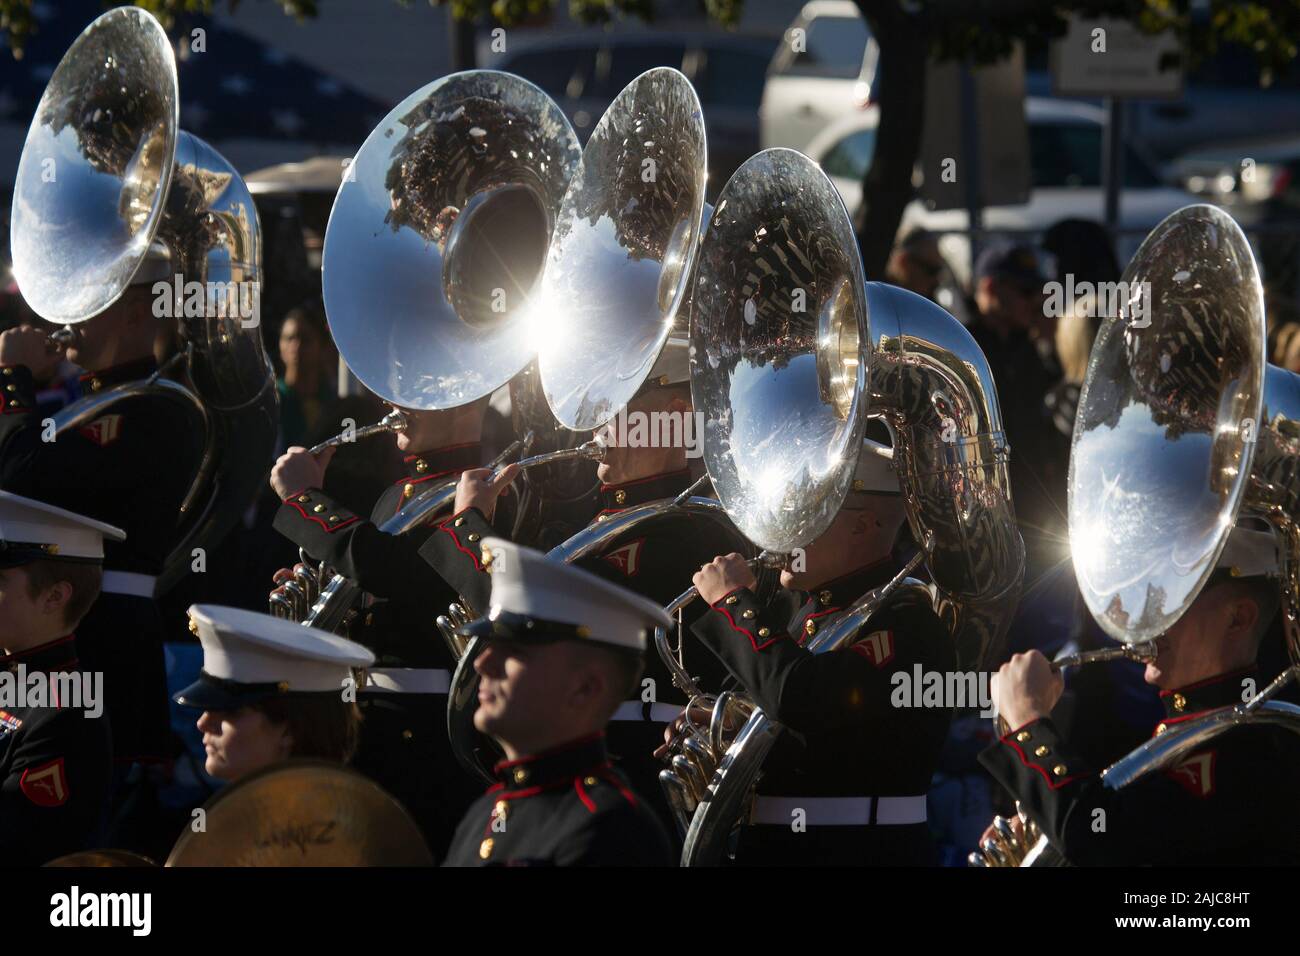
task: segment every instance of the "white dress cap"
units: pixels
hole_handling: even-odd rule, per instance
[[[657,626],[669,629],[673,622],[660,605],[572,565],[548,558],[545,554],[500,538],[486,538],[482,544],[491,577],[490,611],[485,619],[470,625],[470,633],[499,633],[513,615],[520,623],[513,627],[516,638],[527,639],[531,633],[527,621],[535,622],[531,629],[539,640],[567,637],[641,651],[645,649],[647,632]]]
[[[858,492],[898,494],[900,490],[893,457],[893,450],[890,446],[865,438],[853,479],[852,490]]]
[[[39,501],[0,490],[0,566],[14,566],[44,559],[76,559],[88,561],[103,561],[103,542],[106,537],[117,542],[125,539],[125,532],[118,528],[82,515]]]
[[[342,692],[352,668],[369,667],[375,662],[373,654],[361,645],[322,630],[254,611],[211,605],[193,605],[189,610],[190,619],[203,648],[205,675],[218,681],[246,685],[277,685],[280,693]],[[186,690],[180,696],[195,697]]]
[[[1280,574],[1280,562],[1276,537],[1271,530],[1254,530],[1239,525],[1232,529],[1216,564],[1216,569],[1228,569],[1233,577],[1276,576]]]

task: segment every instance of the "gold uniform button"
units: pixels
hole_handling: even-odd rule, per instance
[[[585,786],[591,787],[597,785],[598,781],[596,777],[592,776],[587,776],[583,781]]]
[[[97,378],[92,378],[89,384],[92,391],[97,391],[101,389],[102,385],[101,381]]]
[[[403,740],[409,741],[409,740],[413,739],[413,731],[409,729],[404,729],[401,735]]]
[[[810,619],[805,622],[804,627],[804,631],[809,635],[816,634],[817,626],[816,622]]]
[[[463,526],[465,522],[465,517],[459,517],[455,519],[454,525],[457,527]]]
[[[1186,698],[1180,693],[1175,693],[1173,696],[1172,702],[1174,710],[1181,713],[1185,710],[1186,704]]]
[[[742,617],[746,619],[753,619],[755,616],[755,612],[751,609],[747,609],[742,613]]]
[[[13,372],[12,368],[6,366],[3,370],[3,374],[6,376],[12,376]]]
[[[521,767],[515,769],[513,773],[513,778],[516,783],[521,784],[527,781],[529,774],[527,769]]]
[[[480,845],[479,852],[480,859],[487,860],[493,851],[494,843],[493,838],[489,837],[484,839]]]
[[[1053,774],[1059,777],[1066,775],[1068,768],[1063,764],[1057,764],[1053,769]]]
[[[287,693],[290,688],[289,682],[285,681],[281,681],[277,683],[277,690],[281,693]]]
[[[17,390],[17,384],[11,383],[6,386],[6,390],[11,393],[16,392]]]
[[[738,601],[738,597],[735,595],[731,595],[726,598],[725,603],[729,605],[735,605]]]
[[[1156,734],[1159,735],[1163,734],[1167,731],[1168,727],[1166,723],[1162,722],[1156,726]]]
[[[416,472],[422,474],[426,472],[428,467],[426,462],[422,459],[417,459],[415,463],[415,468]]]
[[[328,521],[332,523],[340,521],[340,516],[336,515],[329,515]]]
[[[306,503],[310,501],[310,497],[307,495],[301,495],[296,499],[300,503]]]
[[[1050,753],[1050,748],[1045,745],[1041,745],[1034,751],[1036,756],[1040,757],[1044,757]]]
[[[822,590],[818,595],[820,603],[825,604],[830,604],[832,597],[832,592],[829,590]]]
[[[770,632],[769,628],[765,627],[760,627],[758,631],[758,636],[763,637],[769,636]]]
[[[411,483],[406,483],[403,488],[403,498],[409,498],[412,494],[415,486]]]
[[[480,540],[480,535],[477,533],[470,533],[468,536],[468,540],[472,543],[476,542]]]
[[[1017,741],[1022,743],[1028,741],[1031,735],[1030,732],[1022,730],[1015,735]]]
[[[625,503],[626,499],[626,491],[619,489],[614,496],[615,503],[621,505]]]
[[[317,504],[313,509],[314,513],[322,513],[327,510],[325,505],[321,504]]]
[[[496,817],[503,822],[507,818],[508,812],[508,805],[507,801],[501,800],[495,804],[493,812]]]

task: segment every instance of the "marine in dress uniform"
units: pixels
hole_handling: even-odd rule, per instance
[[[121,541],[124,533],[106,524],[27,498],[0,491],[0,865],[37,866],[59,856],[89,848],[95,842],[107,811],[112,767],[111,728],[101,700],[92,702],[87,695],[102,689],[79,663],[74,621],[67,621],[61,608],[54,638],[34,632],[33,615],[20,613],[31,598],[26,577],[14,572],[37,561],[102,565],[104,538]],[[81,698],[58,700],[59,690],[75,693],[73,681],[81,684]],[[46,688],[42,699],[34,700],[29,696],[38,683]],[[22,683],[25,697],[11,701]]]
[[[203,451],[203,423],[175,402],[150,394],[113,401],[98,418],[46,442],[43,418],[36,410],[37,381],[27,363],[6,363],[0,357],[0,488],[44,500],[125,529],[126,541],[106,544],[102,596],[80,625],[78,635],[81,658],[87,669],[104,672],[117,763],[170,761],[178,750],[169,726],[162,624],[154,593],[156,579],[174,542],[182,504],[198,471]],[[152,351],[152,330],[136,331],[133,354],[119,354],[110,367],[96,367],[80,378],[81,393],[89,398],[119,385],[147,378],[158,370]],[[82,337],[98,341],[107,334],[92,328],[96,323],[119,322],[131,310],[143,317],[153,302],[149,286],[158,278],[170,278],[171,269],[164,250],[153,249],[127,291],[108,311],[85,322]],[[73,361],[90,361],[78,353]]]
[[[282,758],[305,757],[347,762],[350,725],[354,727],[357,718],[351,710],[356,691],[358,670],[373,665],[374,655],[359,644],[330,633],[257,612],[214,605],[192,605],[189,610],[191,625],[203,648],[203,665],[197,679],[174,696],[179,705],[204,711],[198,722],[208,752],[206,772],[226,781],[237,780]],[[269,720],[239,724],[239,717],[250,709],[261,710]],[[313,732],[329,722],[333,731],[322,734]],[[274,712],[264,709],[270,701],[278,704]]]
[[[378,527],[428,488],[482,465],[483,452],[478,441],[404,455],[405,472],[379,496],[367,521],[316,487],[302,488],[287,496],[274,517],[274,527],[313,557],[356,582],[378,600],[353,622],[348,636],[374,651],[376,663],[358,700],[363,716],[361,743],[353,765],[397,797],[418,822],[436,855],[444,852],[455,825],[479,789],[454,759],[446,732],[447,697],[454,660],[434,621],[458,596],[420,557],[420,547],[432,532],[429,527],[416,528],[404,535],[387,534]]]
[[[892,579],[897,570],[886,557],[804,592],[781,588],[765,603],[747,586],[736,587],[715,600],[694,626],[695,635],[718,657],[765,712],[786,728],[765,762],[751,815],[739,837],[734,859],[743,865],[934,865],[935,852],[926,821],[926,798],[953,715],[949,706],[896,706],[899,675],[914,681],[917,671],[949,673],[957,666],[952,639],[927,600],[897,591],[861,628],[858,636],[836,650],[814,655],[805,644],[862,595]],[[868,503],[873,495],[897,494],[898,485],[887,459],[865,449],[854,481]],[[845,510],[835,521],[857,520]],[[736,574],[752,578],[742,564]]]
[[[647,631],[669,622],[661,607],[590,574],[504,540],[487,537],[479,550],[491,553],[492,583],[488,613],[462,630],[488,642],[475,664],[483,678],[474,724],[497,739],[510,758],[495,766],[496,780],[466,814],[455,835],[446,863],[451,866],[541,865],[574,866],[667,866],[671,861],[668,838],[660,822],[609,759],[602,731],[622,689],[614,685],[645,652]],[[574,676],[573,659],[563,655],[576,647],[583,656],[594,650],[608,679],[598,695],[579,705],[570,699],[585,678]],[[556,687],[556,673],[574,683]]]
[[[693,571],[717,554],[750,549],[746,540],[727,524],[669,511],[616,536],[600,553],[579,560],[574,564],[664,606],[688,588]],[[648,652],[639,696],[625,701],[612,718],[606,744],[622,770],[666,823],[672,818],[657,778],[664,765],[654,757],[665,727],[688,703],[654,648]],[[420,553],[475,609],[485,607],[489,588],[488,575],[477,559],[474,545],[493,532],[478,509],[471,508],[442,521]],[[594,521],[603,521],[623,511],[650,502],[674,498],[695,481],[683,447],[678,469],[618,483],[600,484]],[[689,377],[686,343],[670,339],[642,391],[682,385]],[[689,646],[695,642],[686,630],[684,657],[691,672],[705,687],[718,687],[726,673],[710,655]],[[687,627],[705,609],[692,604],[683,611]],[[695,492],[708,497],[708,488]]]
[[[1031,651],[1024,664],[1039,671],[1036,690],[1012,669],[1015,659],[998,674],[1008,685],[995,690],[995,701],[1013,729],[980,756],[985,767],[1018,801],[1056,849],[1074,865],[1275,865],[1300,863],[1300,829],[1295,826],[1295,809],[1300,803],[1300,735],[1281,726],[1246,723],[1210,739],[1171,769],[1146,773],[1124,788],[1112,790],[1104,786],[1099,774],[1044,713],[1027,720],[1013,718],[1035,697],[1045,700],[1059,693],[1059,681]],[[1185,615],[1158,643],[1162,655],[1147,670],[1165,666],[1169,643],[1189,640],[1179,625],[1223,605],[1225,597],[1214,585],[1233,578],[1276,574],[1277,563],[1271,535],[1239,528],[1233,530],[1215,573]],[[1241,703],[1273,675],[1260,675],[1252,664],[1160,690],[1165,716],[1151,731],[1155,737],[1212,710]],[[1211,632],[1208,639],[1222,642],[1226,637]]]

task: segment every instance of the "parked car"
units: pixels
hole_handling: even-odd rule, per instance
[[[1028,97],[1024,106],[1029,138],[1032,185],[1028,204],[986,207],[983,211],[983,226],[988,233],[1034,237],[1062,218],[1104,219],[1104,192],[1102,188],[1102,139],[1106,112],[1085,103]],[[1172,211],[1199,200],[1190,193],[1162,183],[1146,156],[1130,145],[1124,160],[1124,185],[1120,195],[1120,235],[1116,251],[1121,263],[1127,262],[1149,230]],[[824,130],[809,146],[808,155],[819,163],[838,188],[850,211],[859,205],[862,179],[871,162],[879,111],[874,107]],[[918,199],[906,207],[900,226],[900,235],[917,226],[946,235],[940,239],[940,247],[960,282],[968,284],[971,270],[967,212],[963,209],[930,210]]]
[[[1180,156],[1165,167],[1166,177],[1181,184],[1190,191],[1213,202],[1228,206],[1286,199],[1291,192],[1293,204],[1296,184],[1292,180],[1300,166],[1300,129],[1286,136],[1255,137],[1200,147]]]
[[[489,66],[514,73],[537,84],[554,99],[569,118],[583,144],[613,99],[635,77],[654,67],[667,66],[681,70],[693,83],[702,105],[708,139],[710,194],[714,195],[735,169],[760,148],[757,116],[766,70],[776,42],[774,37],[708,33],[692,34],[642,32],[623,34],[579,34],[568,37],[550,37],[530,43],[519,42]]]
[[[804,5],[782,38],[769,67],[760,110],[761,143],[765,147],[785,146],[803,151],[827,125],[868,108],[880,50],[852,0],[812,0]]]

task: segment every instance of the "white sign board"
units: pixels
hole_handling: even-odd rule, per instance
[[[1182,51],[1176,36],[1170,31],[1155,35],[1144,34],[1129,21],[1109,19],[1087,19],[1071,17],[1067,35],[1051,45],[1051,68],[1054,93],[1058,96],[1090,97],[1175,98],[1181,95],[1183,82]]]

